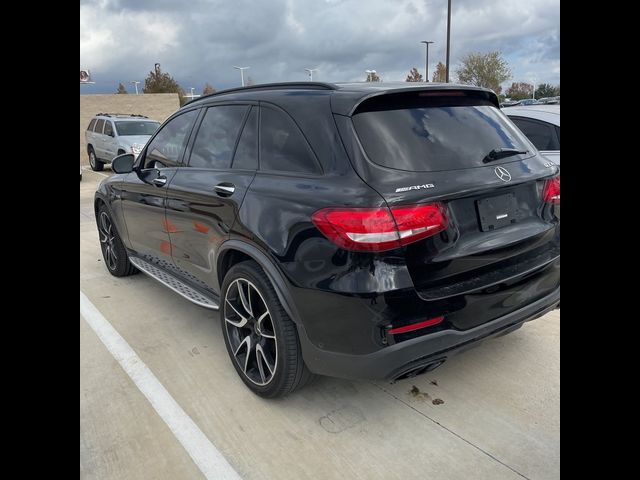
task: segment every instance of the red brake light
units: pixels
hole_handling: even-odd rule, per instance
[[[558,176],[553,178],[546,181],[544,186],[543,193],[543,200],[548,203],[556,205],[560,205],[560,176]]]
[[[408,325],[402,327],[392,328],[388,333],[392,334],[396,334],[405,333],[413,331],[435,325],[440,323],[444,320],[444,316],[440,316],[420,322]]]
[[[443,205],[439,203],[407,206],[388,208],[328,208],[317,211],[312,216],[312,221],[321,232],[330,240],[344,249],[358,251],[382,251],[396,248],[436,234],[447,228],[448,222]]]

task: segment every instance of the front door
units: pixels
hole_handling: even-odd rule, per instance
[[[198,110],[194,109],[174,117],[159,129],[139,158],[134,171],[128,175],[122,185],[122,207],[128,233],[129,247],[146,260],[167,267],[171,264],[171,249],[169,237],[171,226],[167,221],[165,214],[167,187],[181,162],[192,127],[198,114]]]

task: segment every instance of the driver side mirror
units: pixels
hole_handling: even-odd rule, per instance
[[[111,167],[114,172],[119,174],[123,174],[132,172],[135,159],[133,154],[128,153],[117,156],[113,159]]]

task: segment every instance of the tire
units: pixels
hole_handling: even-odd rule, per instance
[[[103,256],[104,263],[108,270],[113,276],[120,277],[130,276],[138,271],[130,262],[125,248],[113,223],[110,214],[104,204],[100,206],[96,220],[99,234],[100,244]]]
[[[270,281],[264,272],[255,261],[249,260],[234,265],[225,276],[222,287],[222,307],[220,311],[221,325],[225,343],[231,362],[242,380],[249,389],[261,397],[270,398],[284,396],[305,385],[313,376],[304,363],[296,327],[282,306]]]
[[[104,162],[101,161],[96,157],[94,149],[90,146],[88,150],[89,162],[90,166],[93,171],[102,171],[104,167]]]

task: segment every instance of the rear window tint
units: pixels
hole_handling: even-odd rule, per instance
[[[95,126],[95,130],[93,130],[97,133],[102,133],[104,124],[104,120],[102,119],[98,119]]]
[[[87,129],[87,130],[92,131],[93,131],[96,121],[95,117],[94,119],[92,119]]]
[[[319,165],[306,140],[297,126],[289,116],[284,112],[262,106],[260,120],[261,125],[260,134],[260,170],[317,174],[321,173]]]
[[[353,123],[358,136],[369,159],[379,165],[399,170],[414,171],[441,171],[485,166],[482,160],[494,148],[514,148],[522,150],[532,150],[529,142],[504,116],[493,104],[486,100],[452,96],[418,98],[415,93],[412,98],[402,97],[395,102],[392,95],[361,106],[353,117]],[[491,163],[498,164],[513,161],[519,157],[508,157]]]

